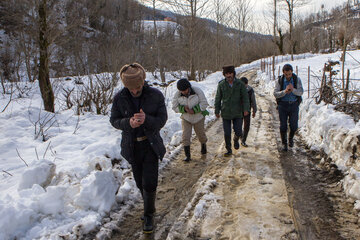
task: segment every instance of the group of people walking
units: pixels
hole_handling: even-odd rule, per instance
[[[166,150],[159,132],[165,124],[168,117],[163,94],[155,88],[149,86],[145,81],[145,70],[140,64],[134,63],[123,66],[120,71],[120,76],[124,86],[114,97],[110,119],[112,126],[122,131],[121,154],[131,165],[136,184],[141,193],[144,202],[143,229],[144,233],[152,233],[154,226],[155,201],[158,178],[158,160],[164,157]],[[244,77],[237,79],[234,66],[223,66],[223,72],[224,78],[218,83],[215,100],[215,116],[222,119],[226,151],[224,157],[232,156],[232,144],[235,150],[240,148],[240,139],[242,146],[248,147],[246,140],[250,128],[251,116],[255,118],[257,110],[254,89],[248,85],[248,79]],[[185,154],[184,162],[189,162],[191,158],[191,143],[192,130],[193,128],[201,144],[201,154],[207,154],[206,144],[208,140],[205,131],[205,117],[210,113],[206,110],[209,105],[205,95],[201,88],[192,85],[185,77],[177,81],[177,91],[173,97],[172,108],[176,113],[181,113],[182,129],[182,142]],[[274,94],[278,101],[278,106],[280,122],[280,132],[284,151],[293,146],[293,138],[297,127],[299,104],[303,91],[300,78],[293,74],[291,65],[287,64],[283,68],[283,74],[276,83]],[[290,122],[289,146],[287,144],[287,126],[288,118]],[[234,133],[231,140],[232,128]]]

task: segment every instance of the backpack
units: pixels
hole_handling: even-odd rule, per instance
[[[283,87],[284,79],[284,75],[282,75],[278,77],[278,82],[280,86],[280,91],[284,89]],[[298,79],[296,74],[292,74],[292,77],[294,81],[294,88],[297,88],[297,81],[298,83],[297,79]],[[302,101],[302,96],[297,96],[296,95],[298,104],[300,104]],[[281,98],[276,98],[276,101],[278,105],[279,103]]]

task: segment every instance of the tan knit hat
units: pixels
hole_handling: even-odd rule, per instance
[[[141,87],[139,86],[143,86],[146,75],[144,68],[139,64],[137,63],[133,63],[131,64],[127,64],[123,66],[120,70],[120,76],[125,87],[131,90],[131,89],[135,89]]]

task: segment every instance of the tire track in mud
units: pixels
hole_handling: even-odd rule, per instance
[[[353,201],[347,198],[342,190],[341,181],[343,177],[340,171],[330,162],[321,163],[321,158],[327,158],[325,154],[309,150],[301,141],[300,136],[295,136],[295,146],[286,153],[280,153],[280,160],[287,189],[289,202],[291,209],[293,219],[299,239],[322,240],[360,239],[360,228],[358,224],[357,212],[353,208]],[[280,124],[275,102],[267,96],[270,110],[273,117],[272,128],[276,135],[279,150],[281,145],[279,130]]]

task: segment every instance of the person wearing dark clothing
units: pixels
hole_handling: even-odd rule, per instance
[[[256,115],[257,109],[255,94],[255,93],[253,89],[249,84],[248,86],[248,79],[245,77],[241,77],[240,79],[245,85],[246,89],[248,93],[250,105],[250,111],[248,115],[243,118],[244,127],[243,129],[242,140],[241,145],[245,147],[249,147],[248,146],[246,143],[247,137],[250,129],[251,117],[251,108],[252,110],[252,115],[253,119]]]
[[[143,67],[137,63],[123,66],[120,71],[120,76],[124,86],[115,96],[113,102],[110,119],[112,126],[122,131],[121,150],[121,154],[131,165],[136,184],[142,195],[144,202],[144,218],[143,229],[144,233],[151,233],[153,230],[153,218],[155,211],[155,200],[158,181],[158,160],[164,157],[166,150],[160,135],[160,130],[165,124],[168,117],[163,94],[158,90],[149,86],[145,81],[145,71]]]
[[[299,105],[301,101],[301,97],[304,91],[302,85],[301,79],[297,75],[293,73],[293,67],[289,64],[285,64],[282,70],[284,75],[280,76],[279,75],[279,79],[276,83],[274,91],[274,95],[278,103],[278,108],[280,123],[280,131],[282,143],[282,151],[287,151],[288,147],[293,147],[294,143],[293,139],[296,131],[298,129]],[[289,146],[287,140],[287,134],[288,120],[290,125],[289,142]]]
[[[247,91],[243,82],[236,78],[236,74],[234,66],[223,66],[223,75],[226,77],[218,83],[216,95],[215,100],[215,114],[218,119],[220,116],[220,112],[223,120],[223,124],[225,143],[226,148],[227,152],[223,155],[226,157],[232,155],[231,136],[231,122],[233,125],[234,133],[234,148],[239,150],[239,139],[242,134],[242,125],[243,117],[248,115],[250,110],[249,100]]]

